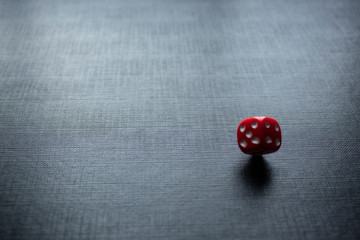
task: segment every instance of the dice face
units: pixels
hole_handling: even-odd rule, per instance
[[[275,119],[268,117],[260,116],[245,119],[240,123],[237,132],[237,136],[238,144],[240,148],[244,153],[249,154],[259,155],[271,153],[276,151],[280,148],[281,144],[281,131],[280,127],[278,123]]]

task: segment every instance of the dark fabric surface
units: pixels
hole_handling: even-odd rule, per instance
[[[313,1],[209,1],[201,0],[172,1],[159,0],[143,1],[2,1],[0,8],[0,239],[253,239],[355,239],[360,237],[360,167],[359,160],[360,126],[360,1]],[[238,149],[235,130],[242,119],[257,115],[265,115],[277,119],[282,129],[283,142],[280,150],[261,159],[251,159]]]

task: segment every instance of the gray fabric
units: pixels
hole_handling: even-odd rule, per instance
[[[268,1],[172,1],[159,0],[143,1],[2,1],[0,8],[0,239],[287,239],[355,239],[360,236],[359,142],[360,124],[360,2],[344,0]],[[238,149],[235,130],[243,118],[264,115],[277,119],[283,131],[283,143],[280,150],[261,159],[251,159]]]

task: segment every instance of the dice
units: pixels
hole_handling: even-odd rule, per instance
[[[237,131],[237,136],[238,144],[241,150],[246,154],[261,155],[271,153],[276,151],[280,148],[281,144],[281,131],[280,127],[278,123],[275,119],[269,117],[261,116],[258,116],[245,119],[239,124]]]

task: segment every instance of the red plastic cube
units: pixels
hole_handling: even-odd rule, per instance
[[[260,155],[271,153],[276,151],[280,148],[282,140],[281,137],[281,131],[280,127],[278,123],[275,119],[268,117],[262,116],[258,116],[245,119],[239,124],[237,132],[237,136],[238,144],[240,148],[243,152],[247,154]]]

